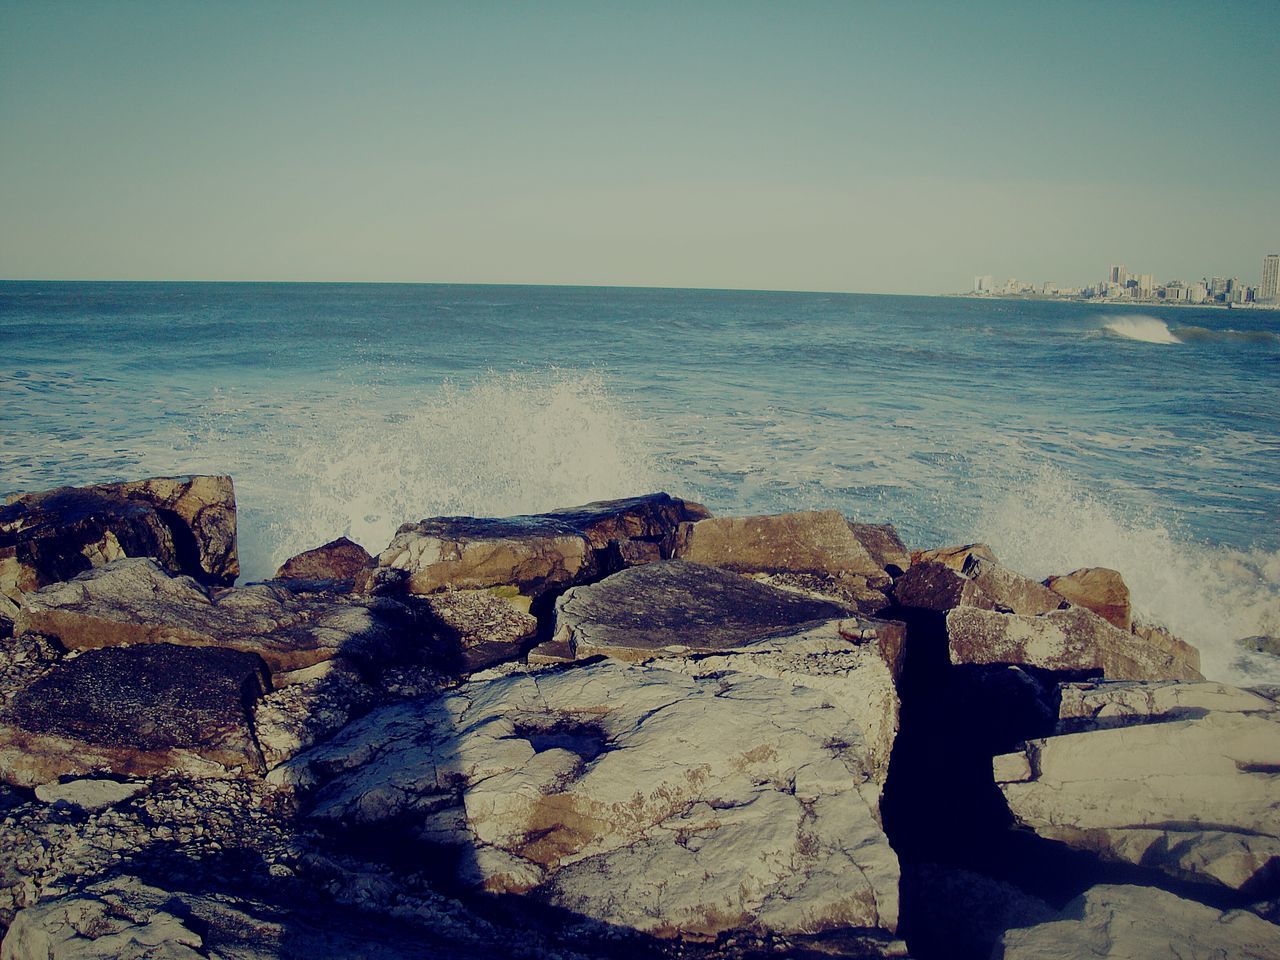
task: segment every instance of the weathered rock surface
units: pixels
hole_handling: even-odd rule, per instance
[[[962,571],[966,563],[973,557],[994,563],[998,563],[996,556],[988,545],[980,543],[913,551],[910,556],[911,565],[923,563],[940,563],[958,572]]]
[[[63,804],[88,812],[95,812],[109,808],[141,794],[148,788],[145,782],[123,781],[101,778],[84,778],[61,783],[57,782],[39,785],[34,789],[37,800],[49,804]]]
[[[676,558],[740,572],[846,574],[883,578],[885,570],[854,533],[846,519],[836,511],[813,511],[767,516],[714,518],[681,525],[675,536],[672,555]]]
[[[846,606],[864,616],[875,616],[892,605],[891,601],[884,588],[888,587],[887,577],[873,579],[851,574],[759,573],[747,575],[758,582],[820,600],[832,601]],[[870,586],[873,582],[881,586]]]
[[[995,758],[996,778],[1014,816],[1039,834],[1117,860],[1157,869],[1182,879],[1220,885],[1267,897],[1280,892],[1280,708],[1268,696],[1211,682],[1115,683],[1064,684],[1059,715],[1060,736],[1030,741],[1022,752]]]
[[[415,612],[390,598],[339,597],[326,593],[297,593],[277,584],[256,584],[212,594],[189,577],[170,577],[148,559],[123,559],[87,572],[70,581],[47,587],[28,597],[17,619],[17,630],[54,637],[69,649],[91,649],[125,644],[164,643],[232,648],[260,655],[275,671],[299,669],[339,655],[363,664],[377,664],[417,655],[425,643]]]
[[[1118,571],[1101,567],[1079,569],[1067,575],[1048,578],[1045,582],[1046,586],[1072,603],[1093,611],[1121,630],[1130,631],[1133,626],[1129,589]]]
[[[708,516],[704,506],[655,493],[645,497],[599,502],[538,515],[493,519],[458,517],[433,518],[402,526],[386,550],[377,557],[377,566],[364,586],[375,591],[404,590],[416,594],[429,594],[451,587],[459,589],[481,589],[497,586],[513,586],[530,597],[602,575],[611,555],[632,552],[632,543],[660,544],[671,536],[678,524]]]
[[[854,535],[883,570],[893,576],[897,576],[906,570],[911,564],[911,554],[901,539],[894,525],[888,523],[882,524],[872,524],[849,521],[849,526]]]
[[[945,620],[952,663],[995,664],[1015,664],[1062,672],[1099,672],[1109,679],[1201,679],[1195,649],[1176,640],[1176,647],[1162,646],[1116,628],[1092,612],[1080,607],[1054,611],[1035,617],[1001,613],[972,606],[960,606],[948,613]]]
[[[620,659],[641,660],[663,655],[707,652],[738,646],[781,632],[793,633],[805,625],[848,616],[850,611],[842,606],[766,586],[731,572],[680,559],[627,569],[593,585],[572,588],[557,600],[554,640],[566,642],[578,658],[604,654]]]
[[[459,667],[464,671],[473,671],[498,662],[517,658],[535,638],[538,628],[538,620],[529,613],[528,599],[508,589],[467,590],[448,589],[423,598],[420,602],[442,647],[453,653]]]
[[[1067,905],[1056,921],[1007,932],[993,954],[993,960],[1075,960],[1086,957],[1124,960],[1271,960],[1280,955],[1280,928],[1244,910],[1222,911],[1155,888],[1126,885],[1096,885]]]
[[[566,670],[503,676],[464,685],[451,695],[375,710],[333,739],[275,770],[271,779],[315,790],[312,817],[344,831],[365,826],[406,832],[411,841],[456,846],[460,877],[494,892],[536,891],[538,899],[581,915],[663,936],[710,936],[735,928],[806,934],[846,927],[891,932],[896,925],[898,869],[878,822],[878,788],[861,729],[833,694],[773,677],[722,669],[702,677],[607,660]]]
[[[17,694],[0,714],[0,776],[9,783],[32,787],[66,777],[104,773],[127,776],[148,776],[168,769],[199,776],[222,775],[234,769],[261,771],[262,762],[248,716],[249,704],[271,687],[264,663],[254,655],[227,649],[153,645],[92,651],[67,659]]]
[[[69,579],[84,571],[123,557],[153,557],[170,572],[190,575],[209,584],[231,584],[239,573],[236,545],[236,511],[231,478],[195,476],[59,489],[19,497],[0,509],[0,593],[9,599],[0,614],[14,620],[13,605],[44,585]]]
[[[344,536],[320,546],[291,557],[277,570],[273,579],[352,582],[374,564],[374,559],[363,547]]]
[[[277,688],[253,704],[254,731],[266,766],[270,769],[335,733],[378,700],[378,693],[351,663],[340,656],[303,669],[275,675],[274,682]]]
[[[961,571],[994,603],[995,610],[1030,616],[1035,616],[1070,606],[1062,596],[1042,584],[981,557],[971,555]]]
[[[923,561],[913,565],[893,583],[894,599],[899,606],[911,610],[923,610],[941,613],[962,607],[976,607],[986,610],[994,609],[994,601],[971,579],[946,564],[930,561]]]

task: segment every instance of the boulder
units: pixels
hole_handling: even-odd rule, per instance
[[[493,892],[534,894],[538,900],[577,915],[663,937],[710,938],[733,928],[793,935],[850,929],[889,935],[897,923],[898,865],[877,820],[879,791],[863,732],[837,696],[780,678],[722,668],[700,677],[662,668],[606,660],[566,669],[475,680],[438,700],[422,699],[377,709],[325,743],[276,769],[270,779],[307,792],[311,819],[343,833],[368,828],[402,852],[422,843],[455,847],[457,858],[431,855],[432,864],[452,864],[459,879]]]
[[[630,568],[595,584],[571,588],[557,600],[554,640],[568,643],[578,659],[603,654],[625,660],[642,660],[663,655],[700,653],[735,647],[778,633],[793,633],[810,623],[847,617],[851,611],[842,606],[766,586],[732,572],[680,559]]]
[[[1117,683],[1063,684],[1059,712],[1058,735],[1030,741],[1022,751],[994,759],[997,782],[1017,820],[1042,836],[1116,860],[1159,870],[1178,878],[1274,897],[1280,886],[1280,804],[1280,705],[1265,695],[1209,682]]]
[[[1069,603],[1059,594],[1040,583],[976,555],[971,555],[966,561],[962,571],[994,604],[995,610],[1033,616],[1068,607]]]
[[[998,563],[996,556],[988,545],[981,543],[913,551],[910,556],[911,565],[926,563],[941,563],[959,573],[972,556],[993,563]]]
[[[768,573],[750,574],[751,578],[767,585],[817,599],[835,602],[866,616],[875,616],[891,606],[891,600],[885,590],[889,585],[888,578],[877,578],[872,580],[863,576],[848,574]]]
[[[529,600],[506,587],[488,590],[465,590],[449,589],[423,598],[420,602],[443,649],[448,651],[458,667],[467,672],[521,656],[534,639],[538,630],[538,620],[529,613]]]
[[[1185,650],[1169,649],[1118,629],[1081,606],[1034,616],[1001,613],[972,606],[959,606],[947,614],[946,623],[951,663],[992,664],[1012,664],[1068,673],[1100,673],[1109,679],[1199,679],[1198,658],[1189,656]]]
[[[45,804],[56,805],[61,804],[86,812],[98,812],[129,800],[145,792],[147,788],[146,782],[122,781],[103,778],[84,778],[63,782],[46,783],[35,788],[36,798]]]
[[[301,553],[289,559],[277,570],[273,579],[352,582],[374,564],[373,557],[361,546],[345,537],[341,537],[321,546]]]
[[[962,607],[973,607],[990,610],[994,609],[995,603],[973,580],[947,565],[939,562],[926,561],[914,564],[893,583],[893,597],[898,606],[908,610],[920,610],[942,613]]]
[[[849,521],[850,530],[876,562],[884,571],[892,576],[897,576],[907,569],[911,562],[911,555],[892,524],[872,524]]]
[[[1129,589],[1118,571],[1101,567],[1079,569],[1063,576],[1051,577],[1044,581],[1044,585],[1074,604],[1089,609],[1122,630],[1129,631],[1133,626],[1132,612]]]
[[[236,544],[236,512],[231,478],[196,476],[60,489],[18,497],[0,510],[0,593],[19,606],[26,595],[48,584],[70,579],[79,573],[123,557],[152,557],[169,572],[189,575],[207,584],[232,584],[239,572]],[[0,614],[15,619],[8,603]]]
[[[765,516],[714,518],[680,526],[673,541],[672,557],[744,573],[802,573],[836,575],[847,574],[884,579],[885,571],[854,533],[846,519],[836,511],[812,511]]]
[[[237,769],[261,772],[262,761],[249,720],[249,705],[271,687],[264,663],[252,654],[221,648],[193,648],[163,643],[93,651],[65,660],[13,698],[0,714],[0,776],[9,783],[32,787],[58,779],[104,773],[126,776],[147,776],[171,770],[194,776],[224,775]]]
[[[1272,960],[1280,954],[1280,928],[1244,910],[1220,910],[1156,888],[1127,885],[1104,885],[1092,887],[1067,905],[1056,920],[1006,932],[993,952],[993,960],[1070,960],[1083,957],[1116,960]]]
[[[276,675],[273,680],[276,689],[253,703],[253,720],[255,733],[266,767],[270,769],[335,733],[378,700],[377,691],[365,681],[356,667],[340,656],[309,667]]]
[[[369,666],[418,655],[424,645],[416,612],[392,599],[338,597],[325,593],[297,593],[277,584],[259,584],[212,593],[189,577],[170,577],[149,559],[122,559],[87,572],[70,581],[49,586],[28,597],[16,623],[18,630],[57,638],[66,648],[80,650],[129,644],[156,643],[225,647],[259,654],[275,671],[299,669],[339,655]]]
[[[645,497],[599,502],[538,515],[493,519],[461,517],[434,518],[402,526],[362,586],[371,591],[405,591],[415,594],[430,594],[447,588],[482,589],[497,586],[513,586],[529,597],[595,578],[609,571],[610,558],[648,550],[631,544],[661,544],[673,534],[677,524],[707,516],[704,506],[657,493]]]

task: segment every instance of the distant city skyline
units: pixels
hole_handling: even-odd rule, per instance
[[[552,283],[939,294],[999,265],[1005,276],[1098,280],[1095,270],[1138,251],[1166,277],[1232,276],[1280,243],[1274,158],[1280,155],[1280,126],[1271,119],[1280,91],[1271,4],[1242,0],[1206,6],[1060,4],[729,3],[610,5],[570,2],[500,6],[394,2],[232,4],[0,0],[0,278]]]

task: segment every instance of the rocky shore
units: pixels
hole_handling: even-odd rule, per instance
[[[892,526],[853,523],[834,511],[714,518],[701,505],[659,493],[515,518],[429,518],[405,524],[377,557],[342,539],[290,559],[269,582],[237,586],[236,505],[230,477],[182,477],[57,490],[17,497],[0,510],[0,950],[1,958],[566,957],[1256,958],[1280,958],[1280,689],[1239,689],[1203,679],[1195,648],[1133,615],[1123,578],[1108,569],[1071,570],[1039,583],[1009,569],[983,544],[909,550]]]

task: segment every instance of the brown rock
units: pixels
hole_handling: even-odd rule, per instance
[[[896,576],[905,571],[911,564],[911,554],[900,538],[893,524],[869,524],[850,521],[849,526],[855,536],[867,550],[879,566],[891,575]]]
[[[277,570],[273,579],[290,579],[320,581],[352,581],[375,562],[373,557],[361,546],[345,537],[341,537],[322,546],[301,553],[289,559]]]
[[[148,776],[171,770],[193,775],[222,775],[236,767],[260,773],[264,767],[253,736],[247,708],[271,687],[265,665],[257,656],[233,650],[156,644],[128,648],[91,651],[63,661],[16,696],[0,715],[0,771],[7,782],[30,787],[63,777],[103,773],[130,776]]]
[[[997,610],[1032,616],[1063,608],[1068,605],[1062,596],[1040,583],[971,553],[963,569],[964,575],[970,578],[994,603]]]
[[[983,591],[979,585],[953,568],[940,562],[925,561],[914,564],[894,582],[893,591],[897,604],[903,608],[943,612],[962,607],[976,607],[987,610],[994,610],[994,601]]]
[[[967,561],[972,556],[994,563],[998,563],[996,556],[988,545],[980,543],[968,544],[968,545],[912,551],[910,559],[912,565],[933,562],[943,564],[958,572],[962,571]]]
[[[15,624],[18,630],[57,638],[69,649],[81,650],[132,644],[171,643],[192,646],[226,647],[260,655],[276,671],[300,669],[340,654],[366,666],[412,657],[421,645],[423,632],[414,612],[390,598],[342,598],[323,593],[296,593],[276,584],[257,584],[212,595],[189,577],[170,577],[148,559],[123,559],[30,595]]]
[[[815,511],[765,516],[717,518],[681,525],[676,535],[672,551],[672,557],[744,573],[766,572],[775,573],[854,574],[869,577],[883,577],[884,569],[853,532],[845,518],[835,511]]]
[[[1150,680],[1163,679],[1201,679],[1198,669],[1181,651],[1154,644],[1120,630],[1081,606],[1033,617],[1001,613],[963,605],[948,613],[946,623],[952,663],[1010,664],[1071,673],[1100,673],[1108,679]]]
[[[455,656],[458,666],[465,671],[472,671],[503,661],[517,658],[535,637],[538,629],[538,620],[529,613],[527,599],[518,595],[504,596],[502,590],[456,590],[450,589],[425,597],[421,602],[433,621],[434,631],[443,648]]]
[[[1129,590],[1118,570],[1100,568],[1082,568],[1063,576],[1050,577],[1044,582],[1045,586],[1064,597],[1072,603],[1087,608],[1122,630],[1132,629],[1132,613]]]

